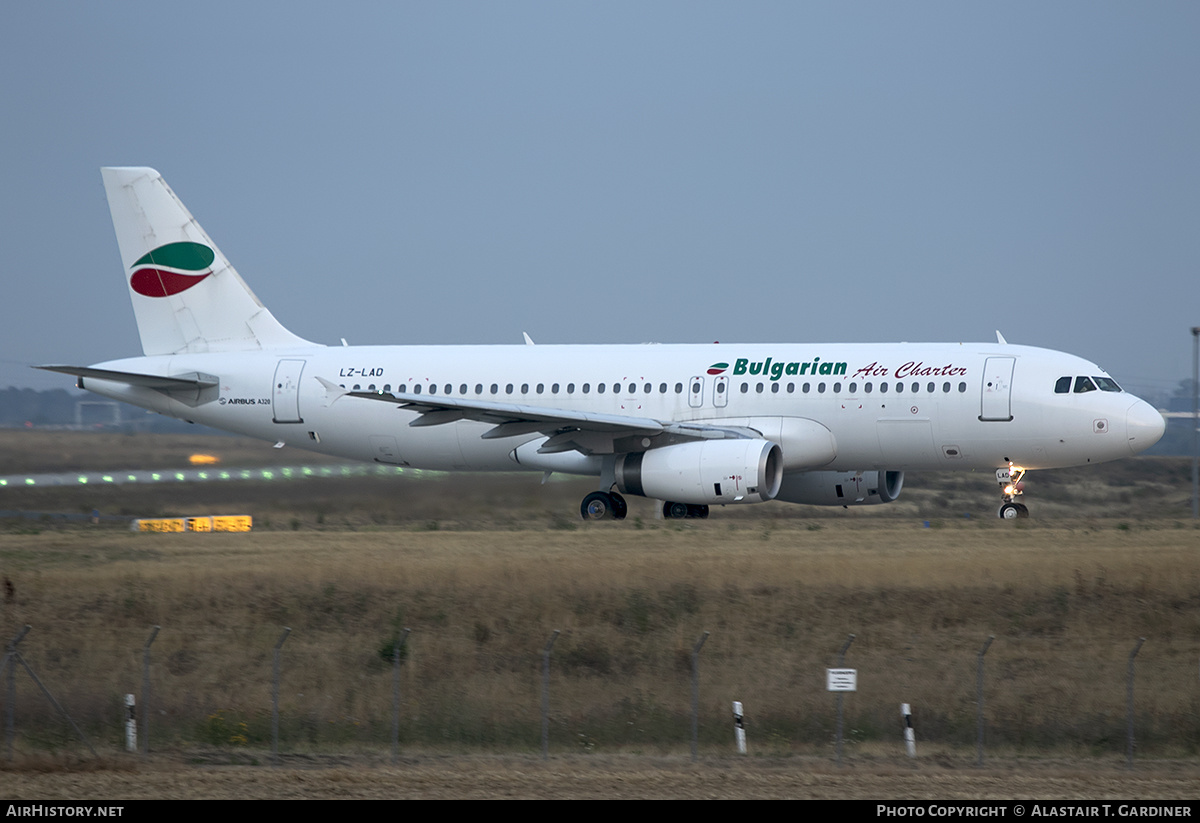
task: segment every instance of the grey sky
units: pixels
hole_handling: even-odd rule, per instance
[[[917,3],[518,3],[11,3],[0,18],[0,246],[3,250],[0,385],[70,386],[69,378],[30,371],[31,363],[86,363],[141,353],[98,170],[101,165],[152,165],[159,170],[277,318],[300,336],[327,343],[520,343],[523,330],[540,343],[618,342],[990,340],[998,327],[1009,341],[1066,350],[1095,360],[1136,392],[1161,391],[1191,374],[1189,326],[1200,325],[1200,48],[1200,5],[1193,2]]]

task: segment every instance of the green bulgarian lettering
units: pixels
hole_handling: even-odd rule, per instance
[[[807,362],[794,361],[785,363],[776,361],[769,357],[762,361],[751,361],[747,358],[736,358],[731,375],[761,375],[773,381],[779,381],[785,374],[790,376],[803,375],[846,375],[848,367],[847,362],[822,362],[818,356]]]

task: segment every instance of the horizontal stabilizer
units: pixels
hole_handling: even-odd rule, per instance
[[[151,375],[86,367],[59,365],[35,366],[35,368],[72,375],[79,377],[103,380],[165,391],[197,390],[215,387],[220,382],[216,376],[192,372],[186,375],[174,376]]]

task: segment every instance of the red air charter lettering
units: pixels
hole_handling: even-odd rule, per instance
[[[853,374],[853,378],[880,377],[888,376],[888,369],[879,365],[876,361],[859,369]]]
[[[951,364],[934,367],[929,367],[920,361],[915,362],[909,361],[896,369],[894,377],[901,378],[913,376],[923,377],[928,376],[958,376],[965,375],[967,371],[966,367],[958,367]]]

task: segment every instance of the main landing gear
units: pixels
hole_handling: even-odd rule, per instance
[[[1002,503],[998,511],[999,518],[1003,520],[1010,520],[1029,517],[1028,506],[1016,501],[1023,492],[1023,477],[1026,470],[1010,464],[1008,468],[998,469],[996,473],[997,479],[1002,489]]]
[[[687,519],[691,518],[704,519],[709,516],[709,505],[696,505],[667,501],[663,503],[662,511],[664,519]]]
[[[624,498],[618,493],[597,491],[589,494],[583,500],[580,507],[581,515],[584,520],[600,520],[607,519],[624,520],[627,514],[627,504]]]
[[[606,520],[604,519],[623,520],[627,515],[627,503],[621,495],[615,492],[596,491],[589,494],[583,499],[580,509],[582,518],[587,521]],[[709,515],[709,506],[688,504],[668,501],[663,504],[663,517],[667,519],[706,519]]]

